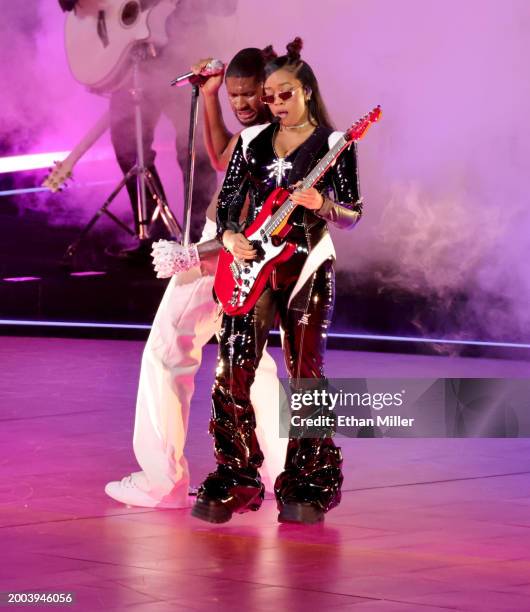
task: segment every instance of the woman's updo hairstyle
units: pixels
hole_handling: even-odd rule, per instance
[[[292,42],[288,43],[286,47],[287,51],[287,56],[292,63],[301,62],[301,51],[303,47],[303,42],[300,37],[296,37]]]
[[[301,53],[303,46],[303,42],[300,37],[296,37],[292,42],[288,43],[286,47],[287,51],[285,55],[273,58],[266,63],[264,71],[265,80],[275,72],[281,69],[285,69],[292,73],[301,83],[308,101],[309,117],[312,124],[333,129],[333,125],[330,118],[320,92],[318,82],[311,67],[305,61],[301,59]]]

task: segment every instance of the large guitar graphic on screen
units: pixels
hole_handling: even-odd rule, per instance
[[[152,44],[158,50],[167,44],[166,23],[169,16],[181,0],[79,0],[74,11],[67,14],[65,25],[65,46],[69,67],[75,79],[95,93],[109,93],[121,87],[129,76],[131,65],[131,51],[140,43]],[[65,160],[57,161],[44,181],[43,186],[55,192],[62,188],[71,176],[76,163],[109,127],[109,116],[106,112],[74,148]]]
[[[127,78],[130,71],[131,61],[131,50],[140,43],[149,43],[154,50],[159,49],[167,45],[166,21],[181,0],[81,0],[74,11],[68,13],[65,25],[65,45],[69,67],[75,79],[96,93],[106,93],[119,88]]]

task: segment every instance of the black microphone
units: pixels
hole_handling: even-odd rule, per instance
[[[206,78],[217,75],[222,73],[224,66],[223,62],[217,59],[211,59],[208,63],[201,71],[198,75],[190,71],[177,77],[170,82],[170,86],[182,86],[190,83],[194,84],[193,80],[201,77]]]

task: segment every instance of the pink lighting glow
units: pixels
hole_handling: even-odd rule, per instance
[[[12,156],[0,158],[0,173],[7,173],[46,168],[53,166],[54,162],[63,160],[68,155],[69,151],[59,151],[57,152],[53,152],[33,154]]]
[[[70,273],[70,276],[75,277],[83,277],[98,276],[102,276],[106,274],[106,272],[102,271],[84,271],[82,272],[76,272]]]

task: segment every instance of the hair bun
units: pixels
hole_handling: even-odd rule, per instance
[[[300,37],[296,37],[293,41],[287,44],[287,55],[290,62],[300,61],[301,57],[301,51],[303,47],[303,42]]]
[[[269,45],[263,49],[262,52],[263,59],[265,63],[267,63],[277,58],[278,56],[276,52],[274,50],[272,45]]]

